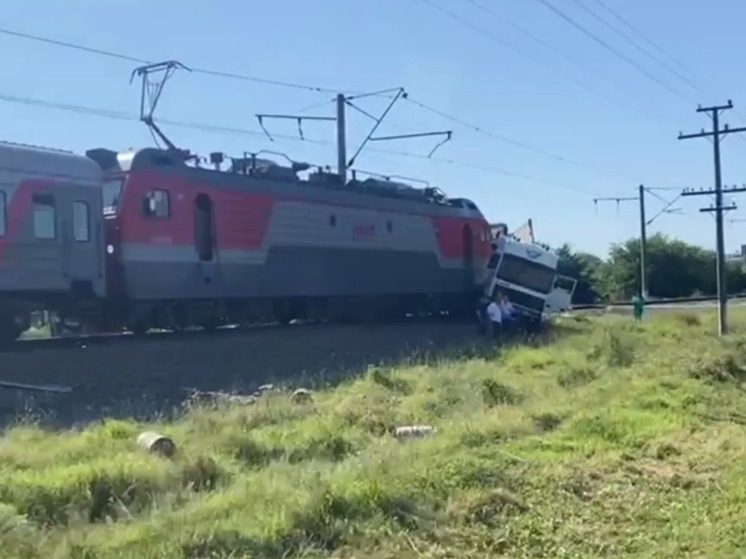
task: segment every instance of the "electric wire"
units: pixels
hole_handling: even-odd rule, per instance
[[[103,49],[55,39],[47,37],[0,28],[0,34],[12,36],[45,43],[60,47],[74,49],[93,54],[144,64],[150,63],[149,61],[130,55]],[[483,129],[477,126],[469,124],[457,118],[439,111],[431,107],[427,107],[416,102],[424,109],[461,124],[495,139],[571,165],[593,169],[587,164],[575,161],[563,156]],[[318,92],[335,93],[335,91],[314,86],[269,80],[238,75],[230,72],[219,72],[196,69],[191,70],[218,76],[238,78],[267,84],[291,86]],[[308,106],[295,112],[302,113],[327,105],[335,99],[331,99]],[[355,94],[358,98],[371,95],[378,96],[390,93],[390,89],[370,94]],[[498,17],[498,15],[479,4],[474,0],[466,0]],[[347,103],[353,108],[372,118],[374,118],[352,103]],[[508,42],[501,42],[506,46],[513,48]],[[517,26],[521,30],[533,37],[530,33]],[[549,48],[553,48],[550,44],[543,42]],[[524,56],[532,57],[524,52]],[[429,4],[429,0],[422,0]]]
[[[557,45],[554,45],[522,26],[514,22],[476,0],[463,0],[466,2],[515,30],[519,33],[527,37],[536,43],[542,46],[557,56],[584,70],[591,70],[588,66],[577,58],[569,55],[558,49]]]
[[[0,28],[0,34],[6,35],[49,44],[56,46],[141,64],[152,64],[152,61],[113,51],[90,47],[79,44],[11,30],[4,28]],[[343,92],[352,94],[357,92],[347,91],[300,83],[262,78],[206,68],[189,67],[195,73],[269,85],[325,93],[334,93]]]
[[[700,81],[705,81],[697,77],[697,76],[691,69],[674,57],[635,26],[610,7],[602,0],[594,0],[596,3],[609,13],[622,24],[635,33],[661,54],[668,57],[672,62]]]
[[[432,157],[422,154],[368,147],[368,151],[381,154],[432,161],[458,167],[483,171],[554,187],[586,195],[591,193],[574,185],[569,185],[497,167],[469,163],[447,158]],[[16,96],[0,92],[0,101],[59,110],[112,119],[139,122],[140,118],[134,114],[87,106],[55,102],[23,96]],[[156,122],[176,127],[219,133],[256,136],[263,137],[262,131],[231,127],[195,122],[160,118]],[[325,140],[307,139],[275,133],[274,137],[285,140],[328,146],[332,143]]]
[[[602,47],[613,54],[618,58],[624,61],[652,81],[656,83],[678,98],[688,103],[696,104],[696,102],[672,88],[647,70],[635,61],[614,47],[558,8],[547,0],[536,0],[559,17]]]
[[[673,68],[664,61],[646,49],[631,37],[592,10],[585,4],[583,0],[572,0],[585,11],[623,37],[631,44],[644,53],[650,58],[689,85],[703,95],[705,94],[702,88],[695,82],[691,80]],[[674,63],[693,76],[697,81],[702,82],[706,81],[697,76],[691,69],[666,52],[663,48],[659,46],[615,11],[609,7],[601,0],[593,0],[599,5],[611,14],[611,15],[633,31]],[[744,118],[739,111],[733,110],[734,114],[740,119]],[[739,141],[746,142],[746,137],[738,136]]]
[[[437,11],[469,28],[496,43],[517,53],[533,62],[538,62],[553,67],[550,63],[536,58],[528,52],[496,35],[485,30],[453,12],[429,0],[419,0]],[[580,88],[592,93],[628,110],[634,111],[648,119],[664,120],[661,115],[645,113],[638,108],[587,84],[567,74],[560,74],[563,78]]]
[[[585,163],[568,158],[560,154],[519,141],[515,140],[459,118],[425,104],[409,96],[407,101],[427,111],[484,135],[531,152],[539,154],[573,166],[580,167],[592,170],[600,170],[599,168]],[[622,173],[622,175],[635,181],[639,182],[638,178]]]
[[[607,20],[591,9],[581,0],[571,0],[585,12],[589,14],[595,19],[622,37],[630,44],[661,67],[681,80],[700,93],[703,93],[701,88],[694,82],[651,52],[617,26],[613,25]]]
[[[572,165],[592,169],[591,166],[525,143],[484,129],[416,101],[412,101],[422,108],[493,138],[526,150]],[[27,33],[0,28],[0,34],[8,35],[99,55],[137,63],[148,64],[148,60],[121,53]],[[195,72],[217,76],[241,79],[267,84],[299,88],[317,92],[336,93],[335,90],[295,83],[278,81],[239,75],[234,73],[191,68]],[[335,100],[330,99],[303,108],[296,112],[301,113],[327,105]],[[108,117],[130,120],[131,116],[123,113],[115,115],[116,111],[106,111]],[[159,119],[162,123],[177,126],[182,124],[175,121],[167,122],[163,119]],[[66,110],[80,111],[84,109],[67,106]],[[211,125],[200,124],[200,129],[205,129]],[[506,46],[513,48],[508,42],[501,42]],[[485,9],[473,0],[467,0]],[[226,127],[216,127],[221,130],[226,131]],[[281,139],[287,140],[293,138],[287,136]],[[532,56],[521,51],[524,56]],[[356,106],[349,103],[354,108],[361,110]],[[552,47],[547,42],[546,46]],[[429,4],[428,0],[422,0]],[[385,94],[388,90],[380,93]]]

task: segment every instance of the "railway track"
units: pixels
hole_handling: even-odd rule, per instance
[[[112,333],[55,337],[32,337],[20,340],[0,348],[0,353],[19,353],[58,349],[81,349],[92,346],[100,346],[120,344],[140,344],[154,342],[184,341],[192,339],[215,339],[225,337],[244,336],[253,332],[273,330],[282,331],[296,331],[300,329],[325,328],[339,326],[339,323],[312,321],[296,321],[284,326],[276,322],[252,324],[243,326],[231,325],[221,327],[209,332],[199,329],[180,331],[152,331],[144,335],[136,335],[129,333]],[[469,318],[462,318],[446,315],[424,315],[422,316],[413,316],[385,322],[369,323],[371,325],[430,323],[462,321],[467,322]],[[358,325],[366,323],[354,323]]]
[[[289,382],[294,386],[314,387],[319,383],[333,383],[365,370],[372,365],[403,363],[415,355],[426,354],[437,358],[473,345],[477,341],[473,322],[450,319],[440,320],[422,317],[383,324],[302,324],[285,327],[274,325],[218,334],[184,333],[179,335],[159,334],[142,337],[126,336],[127,342],[100,341],[78,345],[80,351],[71,351],[69,346],[32,341],[20,343],[45,349],[38,351],[13,351],[3,354],[0,378],[8,386],[0,390],[0,414],[6,420],[30,408],[43,413],[55,425],[68,425],[88,422],[103,416],[110,417],[132,416],[142,418],[166,414],[180,405],[189,395],[189,390],[252,393],[260,384]],[[46,392],[15,388],[17,384],[54,388]]]
[[[121,344],[140,344],[154,342],[181,341],[211,337],[234,336],[244,335],[252,331],[274,328],[278,329],[318,327],[325,323],[299,323],[283,326],[277,323],[269,323],[238,327],[223,327],[211,332],[207,332],[200,330],[176,331],[158,331],[150,332],[144,335],[135,335],[127,332],[55,337],[33,337],[19,340],[1,349],[0,352],[27,352],[50,349],[80,349],[92,346],[97,346]]]

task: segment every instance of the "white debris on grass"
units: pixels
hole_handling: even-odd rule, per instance
[[[404,440],[416,438],[421,438],[437,433],[435,427],[427,425],[411,425],[409,426],[401,426],[396,428],[395,437],[400,440]]]
[[[311,391],[303,388],[299,388],[294,391],[291,397],[291,400],[296,403],[311,402],[313,399]]]
[[[176,446],[172,439],[155,432],[147,431],[140,434],[137,439],[138,444],[146,450],[168,457],[173,456],[176,452]]]

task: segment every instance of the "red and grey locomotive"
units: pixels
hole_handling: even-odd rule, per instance
[[[373,316],[390,317],[419,312],[460,311],[470,306],[479,289],[490,254],[492,237],[488,223],[473,201],[447,198],[440,190],[375,179],[341,181],[339,176],[298,163],[285,166],[255,156],[230,160],[223,170],[220,154],[212,154],[213,168],[190,163],[178,151],[149,148],[123,153],[102,149],[90,150],[84,155],[0,142],[0,339],[15,339],[27,326],[30,311],[42,308],[85,323],[91,330],[146,330],[153,327],[175,329],[198,325],[208,329],[222,324],[271,319],[284,323],[294,319],[356,319]]]

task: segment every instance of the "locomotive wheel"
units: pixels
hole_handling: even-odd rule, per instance
[[[292,305],[286,301],[274,300],[272,306],[274,318],[281,326],[286,326],[293,320]]]
[[[14,330],[4,327],[0,328],[0,347],[8,346],[17,340],[19,335]]]
[[[83,333],[84,327],[82,320],[76,324],[75,321],[70,322],[67,318],[60,318],[58,325],[60,335],[64,334],[68,334],[74,336],[79,335]]]
[[[137,323],[128,326],[127,328],[133,335],[138,336],[144,336],[150,329],[148,323]]]
[[[15,342],[26,329],[15,316],[4,316],[0,317],[0,346],[6,346]]]
[[[205,319],[199,323],[200,328],[207,333],[212,333],[216,331],[219,324],[217,320]]]

